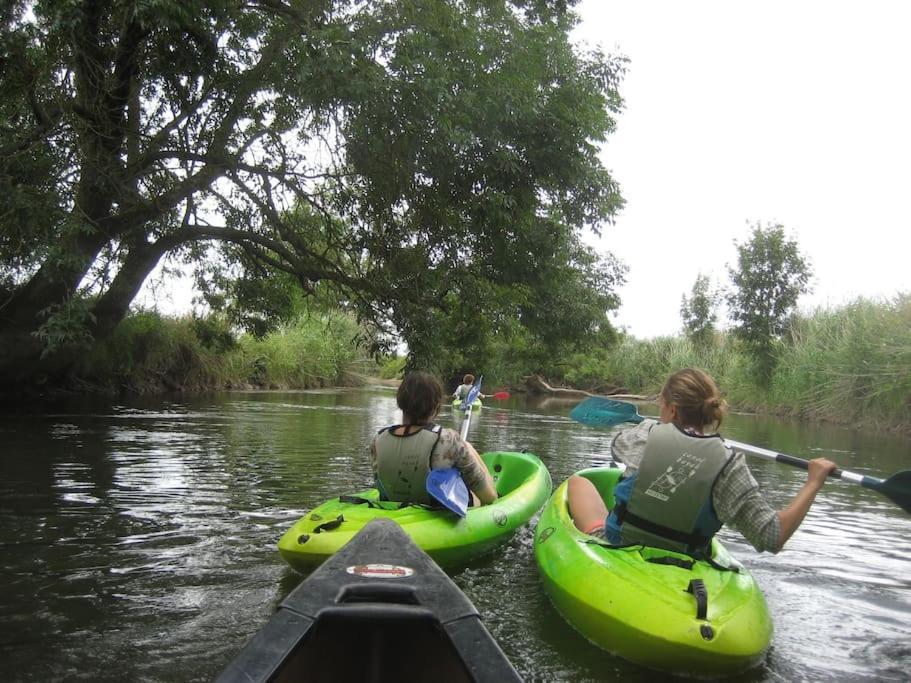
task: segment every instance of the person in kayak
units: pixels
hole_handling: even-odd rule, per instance
[[[474,447],[454,430],[433,423],[441,408],[444,392],[437,378],[425,372],[416,371],[408,374],[401,383],[397,391],[396,399],[403,416],[401,425],[393,425],[380,430],[369,447],[376,484],[383,500],[435,504],[426,489],[426,477],[431,469],[455,468],[459,470],[465,483],[472,494],[473,504],[488,504],[497,500],[497,494],[490,474]]]
[[[469,373],[464,375],[462,384],[458,386],[451,396],[455,400],[464,400],[468,395],[474,385],[475,377],[474,375]],[[486,398],[485,394],[479,392],[476,398]]]
[[[621,432],[612,441],[612,457],[628,466],[614,491],[616,505],[609,511],[592,482],[575,474],[568,482],[568,504],[576,527],[582,532],[600,537],[615,545],[642,544],[708,558],[712,537],[725,523],[736,528],[757,551],[779,552],[801,523],[828,475],[837,465],[826,458],[810,459],[806,483],[787,506],[777,511],[767,503],[749,469],[743,454],[727,448],[718,431],[728,407],[711,376],[698,369],[684,369],[670,375],[658,397],[660,420],[646,419],[635,427]]]

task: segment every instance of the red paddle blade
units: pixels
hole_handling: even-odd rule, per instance
[[[510,393],[505,391],[494,393],[492,397],[496,400],[504,400],[510,398]]]

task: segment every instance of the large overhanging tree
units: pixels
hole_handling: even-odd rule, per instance
[[[540,274],[550,288],[560,267],[580,274],[606,302],[618,271],[593,257],[577,240],[582,231],[608,221],[622,200],[596,154],[621,104],[617,91],[623,60],[571,47],[567,35],[575,20],[565,1],[529,0],[306,0],[13,0],[0,8],[0,381],[16,382],[65,369],[81,345],[109,334],[125,314],[147,276],[165,256],[289,273],[306,289],[328,285],[364,319],[420,340],[432,309],[460,290],[524,292],[517,308],[540,301]]]

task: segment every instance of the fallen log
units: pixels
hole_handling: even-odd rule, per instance
[[[616,399],[634,400],[645,401],[653,400],[654,397],[646,395],[619,393],[597,394],[582,390],[570,388],[558,387],[553,387],[546,382],[540,375],[533,374],[523,378],[524,381],[530,393],[537,394],[548,395],[555,398],[578,399],[595,396],[608,397]]]

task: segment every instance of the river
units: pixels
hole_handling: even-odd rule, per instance
[[[44,414],[22,410],[0,417],[0,679],[7,681],[205,681],[214,678],[301,579],[278,556],[276,540],[303,513],[331,496],[364,488],[371,479],[365,446],[378,429],[399,419],[391,389],[235,393],[95,405],[85,400]],[[842,482],[828,482],[806,520],[781,555],[758,554],[730,530],[721,531],[727,548],[753,572],[766,596],[775,624],[774,643],[762,665],[736,679],[743,681],[908,681],[911,667],[911,517],[877,492]],[[556,613],[539,587],[532,547],[533,526],[526,527],[497,552],[451,574],[480,611],[488,628],[526,680],[656,680],[651,672],[608,655],[581,638]],[[572,404],[515,397],[503,402],[491,401],[473,419],[469,439],[481,450],[528,450],[543,458],[556,484],[583,466],[608,463],[611,430],[580,426],[567,417]],[[804,457],[827,455],[847,468],[884,477],[911,466],[911,442],[907,437],[735,414],[725,423],[727,437]],[[804,472],[772,461],[750,460],[754,474],[775,505],[781,507],[802,484]],[[440,422],[457,428],[457,418],[447,406]]]

